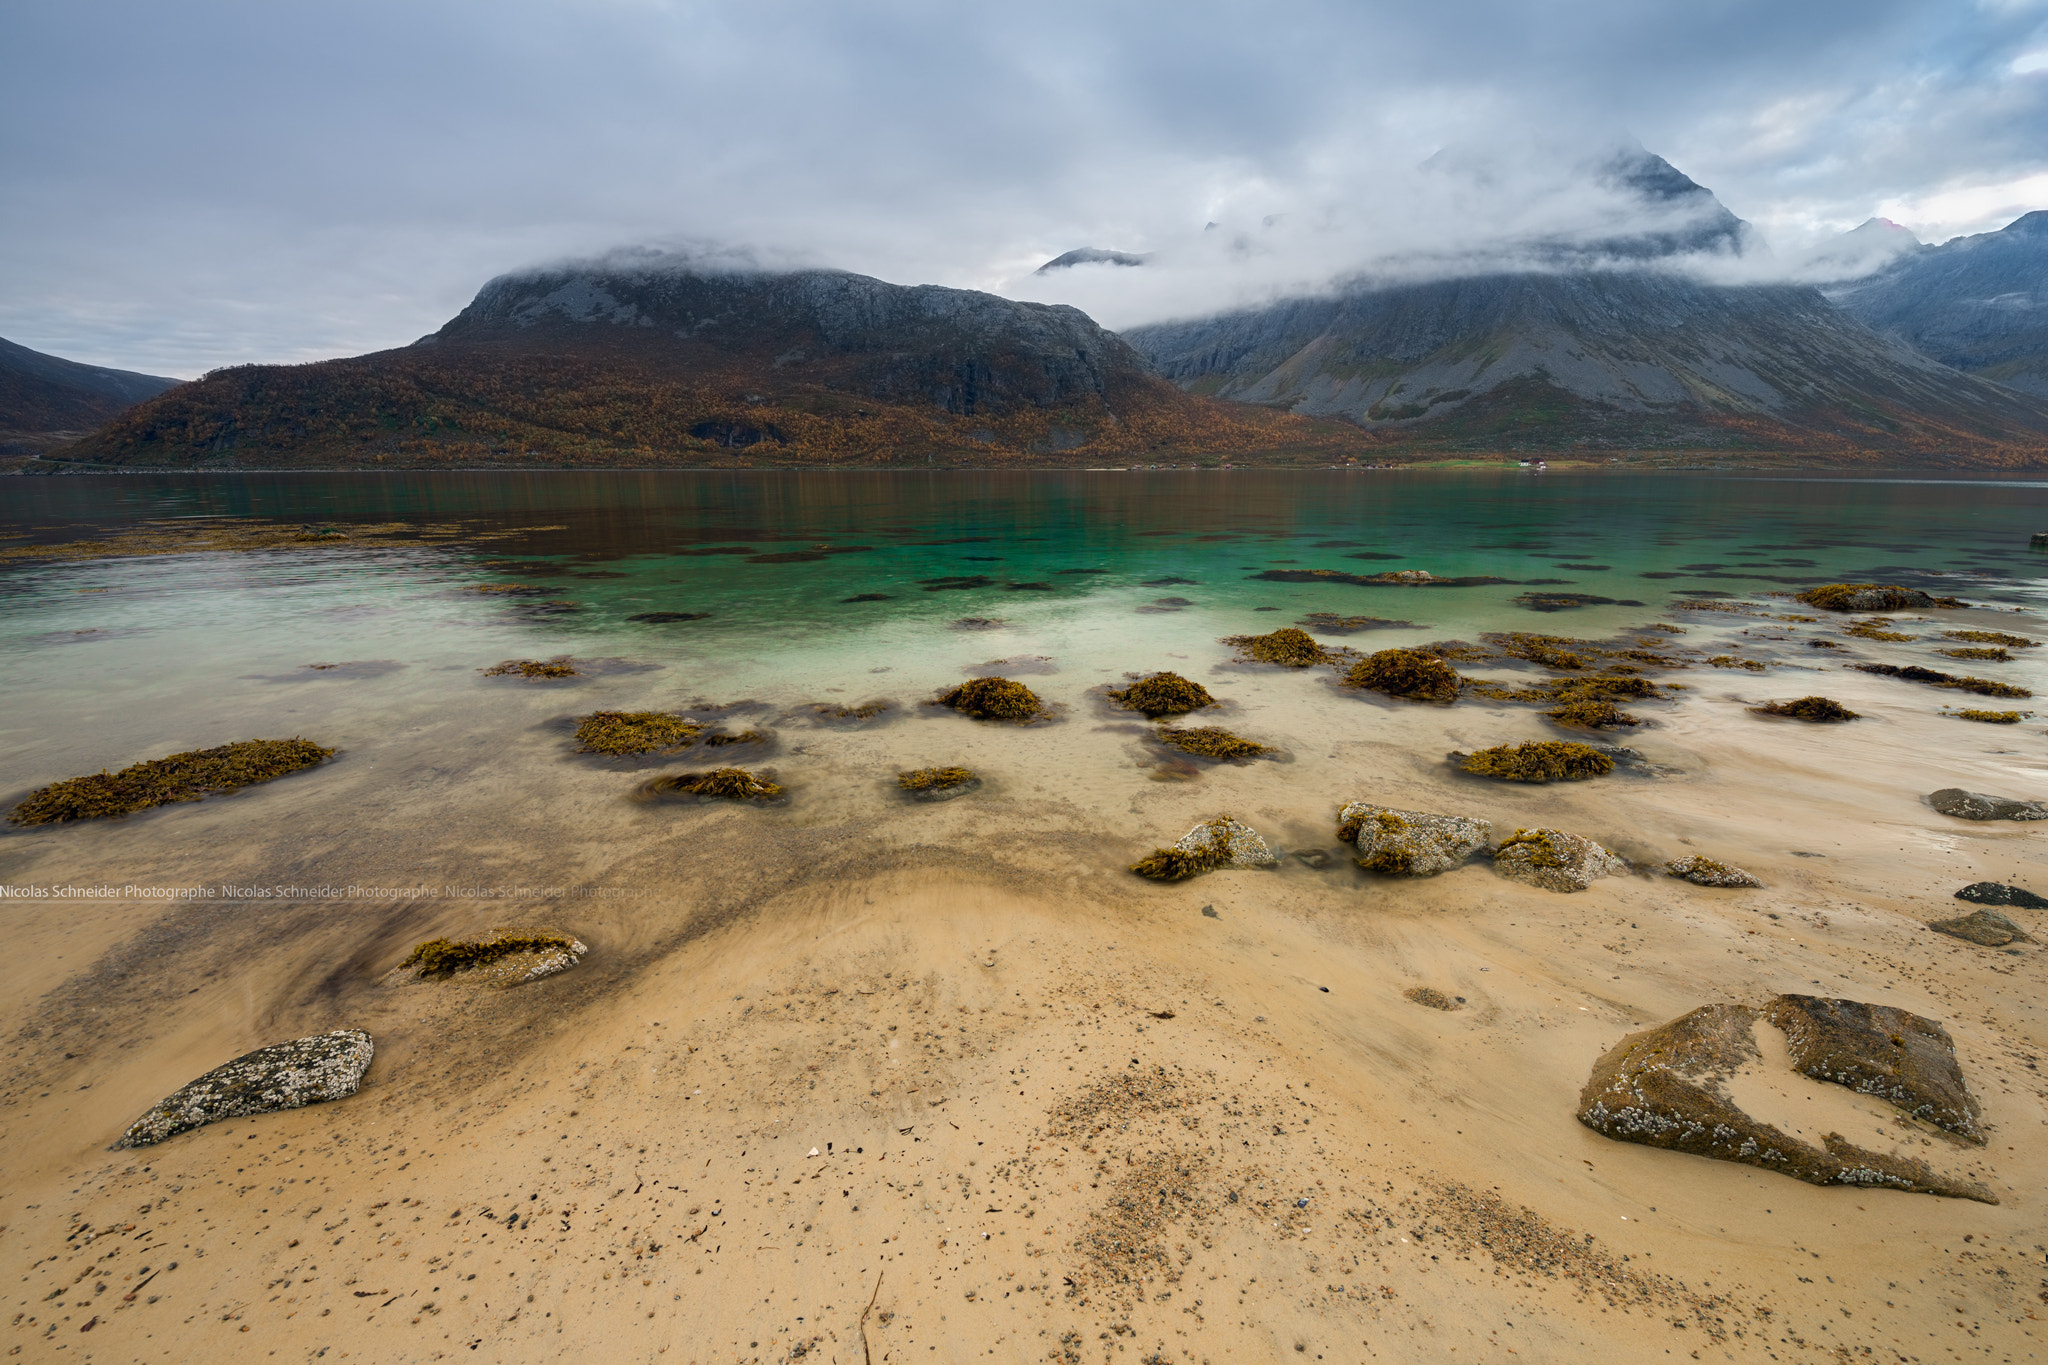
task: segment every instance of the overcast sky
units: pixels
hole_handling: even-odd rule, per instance
[[[1994,228],[2048,202],[2048,0],[1484,0],[981,4],[927,0],[578,0],[8,0],[0,16],[0,337],[75,359],[185,377],[231,362],[309,360],[401,345],[441,325],[494,273],[628,244],[725,243],[882,276],[1056,299],[1087,290],[1029,274],[1044,259],[1078,245],[1161,252],[1195,263],[1194,241],[1280,242],[1262,287],[1311,286],[1348,262],[1523,227],[1557,207],[1529,194],[1503,209],[1422,189],[1415,166],[1443,146],[1498,148],[1517,167],[1635,138],[1717,193],[1789,262],[1819,237],[1883,214],[1931,241]],[[1095,302],[1112,327],[1213,303],[1192,283],[1185,298],[1159,285]]]

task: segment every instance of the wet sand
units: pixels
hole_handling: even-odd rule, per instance
[[[1978,699],[1853,672],[1685,670],[1683,701],[1639,706],[1658,726],[1624,738],[1670,774],[1525,788],[1455,774],[1443,752],[1557,734],[1531,709],[1470,700],[1442,709],[1340,692],[1321,674],[1244,668],[1193,640],[1180,667],[1230,703],[1216,720],[1290,756],[1161,782],[1131,722],[1095,702],[1092,669],[1028,679],[1066,709],[1058,724],[1016,729],[919,711],[877,726],[775,725],[786,807],[633,803],[624,794],[649,771],[570,755],[560,718],[599,705],[673,704],[673,678],[622,673],[573,689],[448,677],[439,700],[415,677],[401,723],[375,697],[407,676],[340,681],[304,724],[343,758],[255,790],[98,824],[9,832],[0,844],[6,883],[597,888],[597,893],[513,898],[5,902],[8,1084],[0,1103],[0,1264],[14,1300],[6,1350],[25,1359],[553,1359],[575,1350],[609,1361],[1863,1360],[2031,1360],[2043,1353],[2048,1135],[2046,947],[1979,948],[1922,927],[1968,909],[1950,893],[1977,879],[2048,889],[2039,825],[1954,821],[1919,800],[1940,786],[2047,797],[2040,724],[1974,726],[1937,713]],[[1990,1135],[1979,1150],[1897,1122],[1888,1106],[1780,1071],[1736,1081],[1755,1113],[1796,1131],[1889,1143],[1986,1182],[1999,1205],[1834,1187],[1601,1138],[1572,1117],[1588,1068],[1624,1034],[1718,999],[1758,1004],[1786,991],[1903,1005],[1948,1027]],[[1226,810],[1287,849],[1335,848],[1332,812],[1354,798],[1588,834],[1640,867],[1574,896],[1521,887],[1476,864],[1424,882],[1377,879],[1340,860],[1154,886],[1123,871],[1133,858]],[[353,1099],[203,1128],[136,1152],[106,1146],[168,1090],[250,1048],[340,1026],[370,1030],[378,1056]],[[391,974],[417,940],[511,924],[563,928],[593,948],[581,967],[510,991]],[[985,789],[946,804],[903,803],[888,788],[896,769],[955,761],[985,773]],[[1843,727],[1758,719],[1744,704],[1824,690],[1869,718]],[[1743,865],[1767,888],[1713,891],[1655,874],[1655,863],[1693,851]],[[1801,628],[1701,614],[1686,645],[1722,629],[1796,660]],[[2043,633],[2043,622],[2014,612],[1956,612],[1937,623]],[[1928,647],[1853,644],[1859,659],[1934,662]],[[147,745],[147,717],[111,717],[113,747]],[[1971,670],[2038,686],[2032,660]],[[1464,1001],[1448,1013],[1403,997],[1421,985]],[[2048,916],[2006,912],[2044,939]]]

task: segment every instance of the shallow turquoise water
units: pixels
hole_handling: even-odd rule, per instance
[[[342,694],[308,684],[351,682],[348,707],[432,714],[497,659],[565,654],[624,661],[597,682],[607,705],[753,696],[776,704],[876,692],[911,698],[974,669],[1044,676],[1048,694],[1082,690],[1126,669],[1214,665],[1220,635],[1267,630],[1317,612],[1411,622],[1342,637],[1366,649],[1516,628],[1592,636],[1667,616],[1690,595],[1739,595],[1847,579],[1910,583],[2010,605],[2041,605],[2048,567],[2027,536],[2048,526],[2048,483],[1356,472],[275,475],[7,480],[0,534],[66,540],[146,520],[276,516],[320,524],[457,521],[504,537],[462,547],[328,548],[13,564],[0,569],[0,686],[8,697],[6,790],[192,743],[313,724]],[[1364,575],[1403,569],[1510,580],[1461,588],[1261,580],[1256,574],[1313,569]],[[1531,610],[1529,593],[1611,599],[1559,612]],[[309,673],[308,663],[376,661],[371,672]],[[533,596],[488,596],[469,588],[529,584]],[[650,611],[700,619],[634,622]]]

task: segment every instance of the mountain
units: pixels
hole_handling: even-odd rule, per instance
[[[1033,273],[1039,275],[1086,264],[1109,264],[1128,267],[1141,266],[1149,259],[1149,255],[1091,247],[1071,250],[1044,263]]]
[[[1875,329],[1900,338],[1944,363],[2048,399],[2048,210],[2026,214],[1999,231],[1960,238],[1903,255],[1877,273],[1829,291],[1837,305]]]
[[[1124,336],[1163,375],[1189,391],[1311,415],[1347,418],[1388,443],[1459,449],[1708,446],[1824,452],[2040,452],[2048,447],[2048,403],[1960,373],[1869,327],[1804,285],[1711,285],[1688,271],[1695,259],[1737,257],[1758,249],[1752,231],[1708,191],[1658,157],[1632,146],[1582,168],[1589,180],[1643,211],[1617,228],[1526,241],[1519,267],[1495,259],[1459,276],[1408,282],[1356,278],[1320,296],[1292,298],[1219,316],[1138,327]],[[1433,161],[1424,168],[1487,182],[1485,165]]]
[[[964,454],[983,464],[1065,452],[1129,455],[1157,449],[1231,451],[1322,439],[1317,424],[1193,398],[1153,375],[1138,354],[1079,310],[933,286],[903,286],[837,270],[773,271],[645,251],[495,278],[447,325],[409,347],[309,365],[226,368],[136,408],[62,455],[66,459],[113,466],[733,462],[840,463],[949,461]]]
[[[82,364],[46,354],[0,339],[0,438],[9,443],[41,444],[35,438],[50,433],[88,431],[130,406],[168,390],[180,380]]]

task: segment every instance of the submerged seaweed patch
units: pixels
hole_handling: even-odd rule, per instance
[[[1161,727],[1153,733],[1162,744],[1197,756],[1222,760],[1247,759],[1271,754],[1276,752],[1268,746],[1245,739],[1219,727]]]
[[[1961,709],[1944,713],[1953,717],[1981,723],[2002,724],[2017,724],[2033,713],[2015,710],[2003,711],[1995,711],[1980,709]]]
[[[488,668],[480,670],[485,676],[505,676],[516,675],[530,679],[556,679],[580,675],[571,656],[563,655],[547,660],[507,660]]]
[[[1544,714],[1560,726],[1589,729],[1608,729],[1630,727],[1642,724],[1641,718],[1621,710],[1610,700],[1592,700],[1570,702],[1550,709]]]
[[[648,789],[657,794],[680,793],[719,799],[761,801],[771,800],[781,795],[784,789],[767,777],[739,767],[723,767],[705,772],[676,774],[657,779]]]
[[[205,795],[263,783],[323,761],[338,751],[295,736],[287,740],[244,740],[209,749],[184,752],[135,764],[114,773],[105,772],[61,781],[35,791],[9,813],[9,823],[26,826],[119,816],[160,805],[200,800]]]
[[[1965,647],[1940,649],[1936,652],[1948,658],[1969,661],[2012,662],[2012,656],[2005,647],[1970,646]]]
[[[1171,671],[1162,671],[1137,680],[1122,689],[1109,689],[1106,694],[1115,705],[1139,712],[1150,718],[1184,714],[1216,704],[1216,699],[1201,685]]]
[[[971,769],[955,766],[947,766],[900,771],[896,777],[901,790],[915,794],[935,793],[950,790],[976,780],[976,775]]]
[[[1917,666],[1902,667],[1881,664],[1850,665],[1859,671],[1994,697],[2029,698],[2034,695],[2030,690],[2006,683],[1969,676],[1953,675]]]
[[[400,965],[400,970],[416,968],[421,976],[441,976],[486,965],[515,954],[557,952],[575,954],[583,947],[576,940],[560,934],[511,932],[489,939],[477,941],[457,940],[441,937],[419,943]]]
[[[1558,741],[1533,741],[1514,745],[1503,745],[1459,756],[1463,771],[1499,780],[1529,783],[1585,780],[1606,775],[1614,769],[1613,758],[1587,745]]]
[[[688,747],[701,734],[702,726],[671,713],[598,711],[580,719],[575,735],[581,752],[621,756],[668,751]]]
[[[2028,637],[1996,631],[1965,629],[1944,631],[1943,638],[1976,644],[1997,645],[2013,648],[2033,648],[2038,642]]]
[[[1336,635],[1343,635],[1383,629],[1421,629],[1415,622],[1367,616],[1344,615],[1327,612],[1312,612],[1303,616],[1297,624],[1305,629]]]

